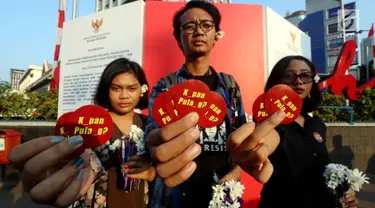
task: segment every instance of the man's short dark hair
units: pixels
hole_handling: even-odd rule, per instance
[[[220,31],[221,15],[219,11],[216,6],[208,2],[204,1],[193,1],[195,0],[188,2],[185,6],[176,12],[174,16],[173,21],[174,33],[173,31],[174,36],[177,41],[180,41],[180,34],[181,30],[180,29],[182,25],[181,18],[181,17],[184,13],[190,9],[195,8],[199,8],[204,10],[208,13],[209,13],[212,18],[214,22],[216,31]]]
[[[145,75],[143,70],[139,64],[135,62],[129,60],[125,58],[121,58],[111,62],[104,70],[101,76],[97,89],[94,99],[95,104],[107,109],[111,109],[109,98],[109,90],[113,79],[118,75],[124,73],[132,73],[136,77],[139,82],[141,86],[145,84],[148,88],[148,83]],[[148,97],[146,93],[143,97],[141,97],[136,107],[142,110],[148,108]]]

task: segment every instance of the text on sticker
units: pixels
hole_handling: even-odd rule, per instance
[[[207,102],[206,101],[202,101],[198,102],[197,106],[194,105],[195,101],[194,103],[194,100],[189,99],[185,99],[182,97],[180,97],[178,101],[178,104],[186,106],[201,108],[203,108],[207,106]]]
[[[189,97],[192,98],[197,98],[204,99],[205,97],[205,93],[201,92],[199,92],[193,91],[191,95],[190,96],[188,95],[189,91],[189,89],[184,89],[183,96]]]
[[[170,122],[172,119],[169,115],[164,112],[162,108],[160,108],[159,107],[158,112],[160,115],[161,117],[162,115],[162,121],[164,125]],[[177,115],[177,111],[175,111],[176,116]],[[163,115],[167,114],[166,115],[166,116]]]
[[[260,117],[268,117],[268,115],[266,111],[259,110],[257,114],[259,118]],[[264,109],[264,102],[261,102],[260,105],[260,109]]]
[[[273,103],[278,106],[277,107],[282,111],[285,111],[286,109],[285,105],[282,103],[281,103],[280,99],[277,100]],[[297,108],[293,103],[294,102],[288,101],[286,105],[287,106],[294,112],[298,109]],[[286,115],[286,117],[291,118],[295,117],[293,116],[295,115],[290,112],[287,112]],[[284,96],[282,99],[282,101],[285,101],[288,97],[289,96]]]

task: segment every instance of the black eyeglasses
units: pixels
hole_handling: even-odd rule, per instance
[[[202,20],[204,21],[200,21],[200,23],[194,22],[189,22],[181,26],[181,29],[187,34],[191,34],[195,33],[199,25],[203,32],[208,32],[213,29],[214,25],[214,21],[210,20]]]
[[[313,80],[313,76],[315,76],[311,73],[303,73],[296,75],[298,74],[290,73],[286,73],[285,75],[284,73],[282,80],[283,78],[284,83],[289,84],[295,83],[295,82],[297,79],[298,78],[305,84],[311,83]]]

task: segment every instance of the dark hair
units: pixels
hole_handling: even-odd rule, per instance
[[[313,74],[314,77],[315,75],[315,67],[313,63],[309,60],[306,58],[302,56],[287,56],[282,59],[278,62],[276,64],[273,68],[271,73],[268,79],[266,84],[265,91],[266,92],[272,88],[274,86],[280,83],[285,71],[288,67],[291,61],[294,60],[300,60],[305,62],[310,68]],[[322,101],[322,97],[321,92],[317,84],[314,80],[312,83],[313,83],[309,98],[305,98],[303,102],[302,112],[311,112],[317,108],[321,102]]]
[[[111,85],[113,79],[118,75],[122,73],[132,73],[136,77],[142,87],[144,83],[148,88],[148,83],[145,75],[143,70],[139,64],[135,62],[129,60],[125,58],[121,58],[116,60],[115,60],[108,64],[104,70],[101,76],[97,89],[94,99],[95,104],[107,109],[111,109],[109,98],[109,89]],[[141,97],[136,107],[142,110],[148,108],[148,98],[147,93],[142,97]]]
[[[185,6],[176,12],[174,16],[173,21],[174,33],[173,31],[174,36],[177,41],[180,41],[181,25],[181,17],[184,13],[190,9],[195,8],[199,8],[204,10],[208,13],[209,13],[212,18],[214,22],[216,31],[220,31],[221,15],[219,11],[216,6],[206,1],[193,0],[189,2],[185,5]],[[179,45],[179,46],[182,50],[182,46]]]

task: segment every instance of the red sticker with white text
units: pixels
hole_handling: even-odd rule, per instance
[[[104,144],[109,140],[112,135],[113,130],[114,126],[113,121],[109,113],[103,108],[99,106],[95,105],[85,105],[73,112],[69,112],[62,115],[59,119],[55,127],[55,135],[59,135],[63,136],[68,140],[74,136],[81,135],[84,140],[82,146],[74,153],[78,155],[83,153],[86,148],[95,148],[100,146]]]
[[[176,85],[172,87],[167,91],[165,98],[165,104],[166,112],[175,120],[177,120],[181,118],[182,117],[178,110],[176,108],[174,104],[174,98],[175,86],[178,86]]]
[[[169,91],[167,91],[158,95],[155,100],[152,107],[152,116],[157,124],[161,127],[163,127],[175,121],[172,116],[167,113],[166,106],[166,98]]]
[[[217,93],[212,91],[207,94],[206,100],[207,102],[207,107],[205,112],[203,113],[205,114],[200,114],[200,118],[198,122],[198,126],[205,128],[211,128],[219,125],[224,119],[226,115],[226,103],[223,97]]]
[[[74,113],[70,118],[70,122],[75,125],[73,135],[81,135],[84,140],[84,146],[87,148],[95,148],[103,145],[111,138],[114,127],[114,123],[108,111],[101,107],[96,105],[86,105],[77,109]]]
[[[259,123],[266,119],[268,116],[268,114],[267,114],[264,101],[266,96],[266,93],[263,93],[254,101],[252,109],[253,115],[253,119],[257,122]]]
[[[177,109],[181,116],[185,115],[192,112],[196,112],[200,115],[203,115],[206,111],[207,106],[208,108],[208,102],[207,95],[210,91],[206,84],[198,80],[189,80],[179,84],[175,86],[174,93],[174,98],[173,96],[175,108]]]
[[[284,120],[283,119],[282,124],[288,124],[294,121],[299,115],[302,109],[302,102],[300,96],[294,91],[289,87],[285,85],[276,85],[268,91],[266,96],[265,99],[265,103],[267,114],[270,115],[280,110],[285,112],[286,116]]]
[[[67,112],[59,117],[54,129],[54,135],[59,136],[63,136],[68,139],[74,130],[74,124],[73,126],[71,122],[70,124],[70,117],[75,113],[73,112]]]

